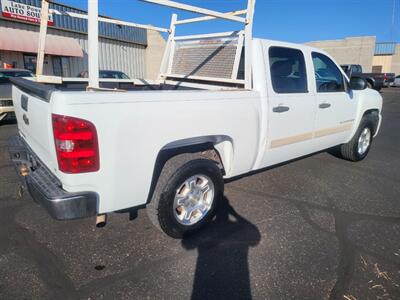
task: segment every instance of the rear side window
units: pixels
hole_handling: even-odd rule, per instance
[[[320,53],[313,52],[312,56],[315,72],[316,82],[317,88],[317,92],[322,93],[336,92],[340,92],[345,91],[345,87],[344,78],[340,70],[332,60],[328,57]]]
[[[273,89],[277,93],[308,93],[307,82],[307,76],[304,56],[301,50],[281,47],[271,47],[269,51],[270,69]]]

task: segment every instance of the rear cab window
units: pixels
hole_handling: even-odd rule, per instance
[[[308,93],[308,87],[306,65],[304,55],[301,50],[283,47],[272,46],[269,50],[270,70],[273,90],[278,94],[301,93]]]

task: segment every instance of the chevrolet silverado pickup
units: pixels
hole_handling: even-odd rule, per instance
[[[229,86],[187,85],[178,78],[161,83],[136,87],[130,91],[77,91],[59,90],[56,85],[46,85],[22,78],[13,79],[13,94],[19,133],[9,140],[9,151],[33,198],[46,208],[55,219],[64,220],[100,215],[128,209],[145,207],[152,222],[170,236],[178,238],[201,227],[213,218],[218,201],[222,199],[225,180],[336,146],[342,158],[355,162],[364,160],[381,125],[382,98],[378,92],[368,88],[364,79],[354,77],[350,80],[336,62],[326,52],[306,46],[258,39],[252,39],[252,62],[253,88],[249,90],[236,85]],[[190,42],[198,48],[205,44]]]

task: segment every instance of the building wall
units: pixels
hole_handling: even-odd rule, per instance
[[[152,30],[148,30],[147,38],[148,40],[148,46],[146,50],[146,57],[145,61],[146,67],[146,74],[145,79],[157,79],[160,69],[161,63],[166,46],[166,42],[160,33]]]
[[[107,38],[114,38],[119,40],[143,45],[147,45],[146,29],[137,28],[121,25],[99,22],[99,36]],[[88,26],[87,20],[72,17],[65,15],[61,15],[53,14],[54,23],[53,28],[58,28],[72,31],[84,34],[87,34]],[[49,5],[50,9],[54,9],[60,11],[74,12],[80,14],[87,14],[87,11],[61,4],[62,3],[56,3],[50,2]],[[41,7],[42,0],[12,0],[12,1],[36,7]],[[84,0],[80,0],[83,1],[88,1]]]
[[[131,78],[145,78],[145,64],[146,46],[138,44],[131,43],[105,38],[99,38],[99,63],[100,69],[116,70],[124,72]],[[60,30],[59,29],[49,28],[47,33],[50,34],[74,38],[80,45],[84,53],[84,58],[70,58],[69,71],[66,76],[76,77],[80,72],[88,70],[88,61],[87,57],[88,43],[86,34],[79,33]],[[38,26],[22,23],[9,21],[0,19],[0,26],[38,32],[39,28]],[[24,68],[23,58],[22,54],[17,52],[13,52],[7,56],[9,58],[13,57],[18,63],[18,68]],[[51,59],[47,56],[44,68],[44,75],[54,75],[52,71],[52,64]]]
[[[352,37],[341,40],[318,41],[306,43],[307,45],[321,49],[325,51],[331,55],[340,64],[360,64],[363,68],[364,72],[372,72],[373,59],[375,50],[376,41],[376,37]]]
[[[395,73],[396,75],[400,75],[400,44],[398,44],[396,48],[396,52],[393,56],[392,61],[392,67],[391,72]]]
[[[373,66],[378,66],[382,67],[381,73],[388,73],[392,72],[392,68],[393,56],[391,55],[377,55],[379,56],[374,56],[373,61]]]

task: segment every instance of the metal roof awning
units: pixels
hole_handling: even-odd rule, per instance
[[[0,27],[0,50],[33,53],[37,53],[38,47],[39,33],[18,29]],[[45,54],[61,56],[76,57],[83,57],[83,52],[81,47],[77,41],[71,38],[52,35],[47,35],[46,37]]]

